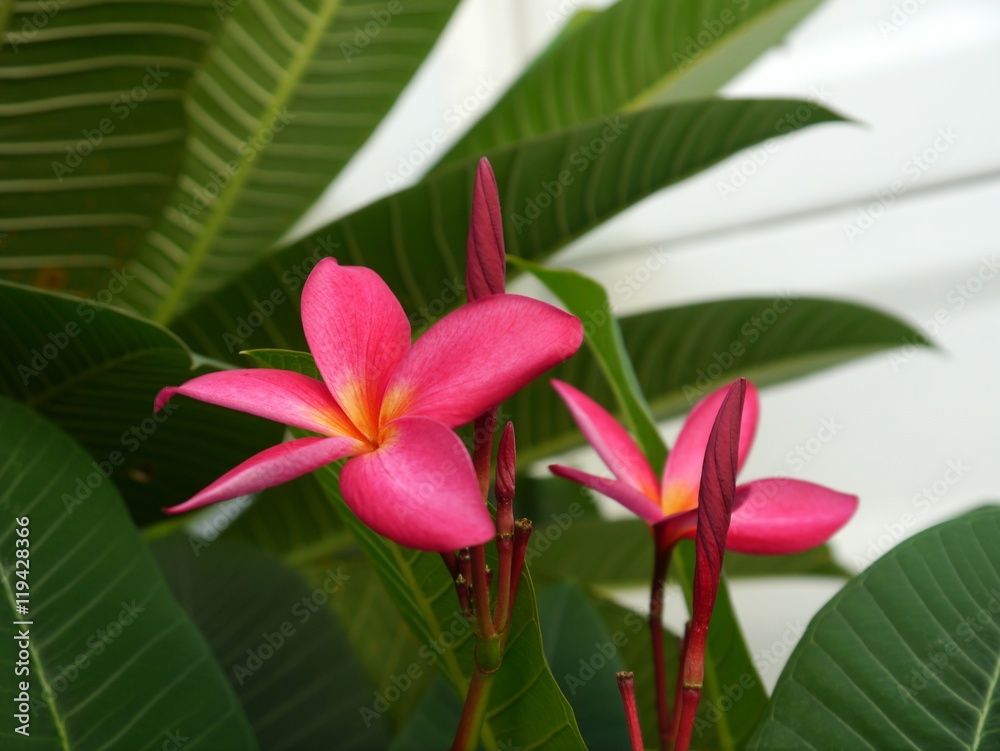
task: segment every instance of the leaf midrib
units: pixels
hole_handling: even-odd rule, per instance
[[[242,186],[253,172],[254,162],[259,162],[259,155],[253,153],[250,157],[240,154],[240,162],[242,167],[223,190],[209,220],[188,254],[186,262],[180,268],[168,295],[163,299],[151,318],[158,323],[167,323],[175,316],[193,279],[205,261],[229,214],[229,210],[240,196]],[[301,46],[286,71],[286,76],[267,105],[263,106],[253,132],[260,132],[273,111],[283,109],[295,94],[298,84],[307,71],[316,51],[341,4],[341,0],[324,0],[321,11],[311,26]]]

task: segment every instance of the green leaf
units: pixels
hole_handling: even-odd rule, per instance
[[[0,53],[0,223],[0,272],[5,278],[33,285],[93,293],[99,290],[117,291],[112,274],[137,247],[168,195],[183,151],[186,125],[181,99],[220,22],[210,0],[154,0],[113,4],[63,0],[55,3],[5,2],[0,13],[0,31],[5,14],[10,12]]]
[[[797,554],[778,556],[764,556],[746,555],[727,551],[724,562],[724,568],[727,578],[755,578],[809,576],[828,577],[850,579],[853,574],[837,562],[828,544],[824,544]]]
[[[569,699],[579,720],[580,729],[590,751],[618,751],[627,746],[628,732],[621,698],[616,681],[616,672],[627,669],[620,651],[631,638],[643,630],[643,620],[637,615],[632,613],[628,629],[609,630],[598,611],[578,586],[564,582],[546,589],[538,597],[538,607],[546,658],[563,692]]]
[[[1000,718],[1000,695],[997,690],[1000,669],[1000,629],[995,618],[1000,611],[1000,508],[991,506],[938,525],[900,544],[849,583],[815,616],[783,671],[751,749],[848,748],[894,748],[950,750],[995,748]]]
[[[154,397],[161,388],[182,383],[197,374],[192,354],[176,336],[158,325],[118,310],[94,305],[69,297],[0,281],[0,333],[6,345],[0,351],[0,394],[22,400],[59,425],[88,450],[95,462],[78,476],[61,502],[71,507],[88,502],[88,484],[109,475],[129,502],[131,512],[141,521],[162,518],[160,508],[180,503],[253,454],[280,441],[284,427],[243,413],[183,398],[175,399],[159,415],[153,412]]]
[[[331,567],[315,587],[268,555],[248,547],[217,541],[194,554],[187,540],[177,535],[153,543],[153,550],[176,599],[203,634],[249,718],[262,751],[306,748],[369,749],[386,747],[389,739],[385,720],[365,722],[358,710],[370,701],[372,687],[343,630],[329,608],[329,601],[343,596],[346,590],[361,586],[343,566]]]
[[[431,49],[458,0],[420,0],[374,5],[364,0],[259,1],[227,4],[227,21],[185,103],[192,130],[177,186],[161,217],[129,268],[139,279],[124,292],[127,303],[166,322],[194,300],[208,296],[262,256],[325,189],[378,125]]]
[[[542,138],[489,152],[504,209],[506,251],[530,260],[540,260],[626,208],[662,188],[682,180],[751,145],[775,135],[780,124],[802,103],[782,100],[746,101],[709,100],[670,106],[621,116],[617,135],[604,122],[590,123]],[[367,265],[383,277],[400,299],[416,329],[423,328],[459,302],[463,296],[466,239],[477,158],[440,171],[414,187],[381,200],[325,227],[310,237],[276,253],[177,319],[172,326],[198,352],[221,359],[233,359],[232,350],[223,346],[223,335],[235,336],[243,348],[305,349],[298,309],[299,291],[310,268],[332,250],[342,263]],[[261,326],[240,329],[237,319],[249,315],[277,294],[295,302],[277,305]],[[821,108],[806,125],[841,119]],[[546,187],[559,194],[545,210],[538,209],[538,196],[550,197]],[[600,154],[590,148],[594,139],[608,145]]]
[[[642,392],[624,344],[618,320],[612,313],[613,307],[604,288],[597,282],[575,271],[550,268],[511,257],[511,262],[516,266],[534,275],[556,295],[568,310],[584,322],[585,340],[614,394],[616,402],[624,414],[627,424],[651,466],[663,467],[666,459],[666,449]],[[599,324],[587,319],[588,314],[592,316],[599,311],[606,318]]]
[[[344,570],[351,583],[330,600],[329,607],[341,624],[353,649],[363,664],[372,686],[382,698],[398,677],[406,675],[413,684],[384,710],[371,692],[358,705],[386,717],[391,728],[399,728],[413,711],[437,671],[433,666],[437,653],[419,650],[421,645],[404,622],[371,565],[366,561],[352,534],[332,506],[313,475],[309,475],[265,491],[257,497],[252,505],[223,530],[221,539],[254,546],[280,558],[318,586],[325,580],[331,567]],[[366,713],[366,717],[372,725],[377,720]]]
[[[655,103],[664,103],[709,96],[774,44],[817,6],[821,0],[726,0],[714,3],[699,3],[686,0],[620,0],[606,9],[573,21],[574,27],[563,30],[560,36],[520,77],[488,113],[453,147],[441,163],[477,156],[486,150]]]
[[[462,704],[442,676],[437,676],[418,706],[389,746],[389,751],[426,751],[427,749],[450,748],[454,737],[452,729],[457,727],[460,721],[462,710]]]
[[[30,683],[30,740],[13,731],[20,723],[9,717],[0,730],[3,747],[48,749],[157,748],[171,740],[173,733],[187,737],[191,746],[251,749],[257,746],[239,704],[197,630],[174,601],[150,553],[134,529],[112,482],[99,483],[85,503],[68,514],[59,496],[72,490],[75,477],[88,473],[90,458],[70,437],[26,406],[0,397],[0,486],[6,490],[0,501],[3,521],[0,549],[4,551],[3,582],[5,609],[0,635],[11,648],[4,651],[0,683],[9,713],[23,681]],[[22,628],[29,631],[28,675],[16,675],[14,640]],[[27,581],[28,613],[16,613],[16,595]],[[26,559],[14,551],[28,550]],[[25,627],[14,621],[31,620]]]
[[[634,673],[637,706],[644,739],[647,749],[659,748],[654,670],[651,655],[650,633],[645,615],[641,616],[632,610],[604,597],[598,596],[592,598],[592,604],[599,611],[608,633],[621,635],[618,640],[623,642],[619,655],[626,669]],[[662,637],[668,678],[679,666],[678,647],[678,636],[665,629]],[[673,681],[668,680],[667,690],[669,703],[672,707],[675,686]],[[708,738],[714,740],[716,736],[713,731]],[[703,702],[698,711],[705,710]]]
[[[532,559],[536,581],[572,581],[604,590],[616,588],[648,585],[653,563],[651,537],[648,525],[639,519],[607,520],[597,516],[583,516],[568,524],[553,544]],[[727,579],[799,576],[818,576],[850,578],[851,574],[837,563],[827,545],[822,545],[805,552],[782,556],[762,556],[744,555],[727,551],[724,563]],[[569,505],[561,510],[572,514],[575,510]],[[601,555],[595,557],[594,550],[601,550]]]
[[[749,298],[698,303],[620,318],[623,341],[631,359],[640,387],[658,420],[686,414],[704,395],[742,375],[760,386],[781,382],[906,344],[926,344],[926,337],[900,320],[864,305],[823,299],[790,297],[786,298]],[[520,461],[537,461],[578,444],[580,439],[571,415],[553,394],[548,378],[559,378],[579,388],[607,408],[613,406],[614,394],[589,351],[583,351],[548,373],[545,380],[532,383],[505,404],[517,426]],[[602,309],[599,315],[589,312],[582,320],[596,329],[611,320]]]

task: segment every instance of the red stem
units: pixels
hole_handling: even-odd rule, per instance
[[[663,647],[663,612],[664,584],[674,544],[661,545],[661,536],[659,529],[654,529],[656,545],[650,597],[649,627],[650,631],[654,670],[657,712],[660,748],[664,751],[669,748],[671,721],[666,684],[666,668]]]
[[[635,695],[634,676],[633,672],[618,672],[617,679],[626,715],[632,751],[644,751],[644,747],[641,732]]]
[[[701,694],[701,686],[695,687],[684,687],[681,713],[678,735],[674,751],[688,751],[690,744],[694,725]]]

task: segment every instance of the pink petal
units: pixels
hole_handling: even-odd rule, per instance
[[[353,439],[342,437],[325,438],[317,437],[306,437],[277,445],[260,452],[221,477],[185,503],[166,509],[167,513],[181,513],[217,502],[264,490],[304,475],[327,464],[358,452],[364,445]]]
[[[467,260],[466,279],[467,297],[470,302],[487,296],[504,293],[505,289],[506,264],[501,213],[495,177],[489,161],[484,157],[479,162],[473,194],[471,219],[467,243]]]
[[[255,415],[296,427],[329,435],[360,436],[322,382],[298,373],[272,369],[245,369],[211,373],[197,377],[177,387],[168,387],[160,391],[155,400],[155,408],[158,412],[176,393],[206,402]]]
[[[370,439],[377,438],[379,407],[386,385],[398,365],[410,348],[410,326],[402,307],[387,285],[375,272],[363,267],[339,266],[335,260],[327,258],[318,263],[305,283],[302,298],[302,316],[305,335],[327,387],[359,430]]]
[[[445,552],[486,542],[495,536],[495,528],[482,496],[468,451],[456,434],[439,422],[421,417],[404,417],[386,426],[381,445],[376,451],[360,455],[346,463],[340,475],[340,488],[345,501],[360,520],[378,533],[404,546],[425,550]]]
[[[778,555],[798,553],[824,543],[849,520],[857,508],[858,498],[813,483],[785,478],[772,478],[748,483],[737,488],[736,502],[726,546],[737,552],[764,555]]]
[[[445,316],[419,338],[401,364],[388,388],[382,410],[383,423],[405,414],[433,418],[452,428],[464,424],[506,399],[550,368],[574,354],[582,342],[582,326],[577,318],[543,302],[516,295],[505,294],[490,296],[470,303]]]
[[[689,414],[669,455],[664,470],[662,490],[662,501],[665,512],[671,514],[696,507],[702,468],[709,435],[716,417],[730,387],[726,386],[717,390],[699,402]],[[752,443],[757,425],[759,410],[759,401],[756,388],[747,381],[740,433],[738,464],[741,468]]]
[[[652,525],[663,520],[664,515],[658,503],[654,500],[644,495],[634,487],[619,480],[600,477],[571,468],[559,465],[550,465],[550,469],[555,475],[581,484],[617,501],[648,523]]]
[[[613,474],[620,480],[632,486],[644,495],[652,499],[657,499],[659,495],[659,483],[646,458],[626,430],[602,407],[576,388],[554,379],[552,385],[567,405],[581,431]]]

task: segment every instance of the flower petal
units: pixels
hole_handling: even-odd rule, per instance
[[[505,292],[506,265],[500,206],[495,176],[487,158],[483,157],[479,163],[473,192],[471,220],[467,242],[466,288],[468,300],[470,301]]]
[[[227,473],[183,504],[165,509],[167,513],[180,513],[269,488],[299,477],[327,464],[353,454],[362,449],[363,445],[354,439],[343,437],[306,437],[273,446],[257,454]]]
[[[785,478],[773,478],[752,482],[738,487],[727,543],[727,547],[737,552],[764,555],[781,555],[802,552],[825,542],[849,520],[857,508],[858,498],[813,483]]]
[[[174,395],[179,394],[205,402],[241,411],[293,426],[330,435],[360,436],[322,382],[304,375],[288,371],[272,369],[244,369],[210,373],[190,380],[178,387],[169,387],[161,390],[155,400],[155,408],[158,412]]]
[[[550,465],[549,469],[557,476],[579,483],[617,501],[648,523],[654,524],[663,520],[664,515],[658,503],[643,494],[634,487],[619,480],[595,476],[569,467],[558,465]]]
[[[425,550],[445,552],[486,542],[495,536],[495,527],[484,502],[468,451],[455,433],[440,423],[426,418],[404,416],[385,427],[382,444],[377,450],[358,456],[346,463],[340,475],[340,488],[345,501],[360,520],[378,533],[404,546]]]
[[[659,483],[646,458],[626,430],[602,407],[577,389],[561,381],[553,380],[552,385],[565,402],[578,426],[605,464],[618,479],[630,485],[658,504],[659,494]]]
[[[410,348],[410,325],[400,304],[384,281],[373,271],[363,267],[341,266],[332,258],[325,258],[316,265],[305,284],[302,297],[302,316],[305,335],[327,387],[359,430],[373,440],[377,435],[379,405],[387,383],[398,365]]]
[[[662,489],[662,502],[665,513],[672,514],[696,507],[702,468],[709,435],[716,417],[730,387],[726,386],[717,390],[699,402],[689,414],[669,455],[664,469]],[[759,412],[759,400],[757,390],[751,383],[747,382],[741,423],[738,468],[742,466],[753,440],[757,425]]]
[[[576,317],[540,301],[517,295],[504,294],[490,296],[465,305],[444,317],[419,338],[401,364],[388,388],[382,410],[383,424],[403,414],[433,418],[452,428],[464,424],[506,399],[547,370],[574,354],[583,340],[582,326]]]

